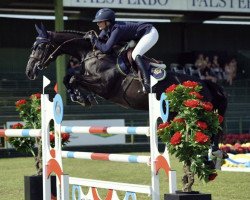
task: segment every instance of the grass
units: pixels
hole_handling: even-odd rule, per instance
[[[150,185],[150,167],[144,164],[133,164],[113,162],[70,159],[63,160],[64,172],[69,175],[75,177],[87,178],[119,182],[123,182]],[[193,190],[199,191],[203,193],[212,193],[212,200],[245,200],[250,198],[250,173],[240,172],[223,172],[219,171],[218,176],[215,181],[205,184],[200,181],[196,178]],[[9,159],[0,159],[0,200],[24,200],[24,175],[31,175],[35,174],[35,170],[34,163],[32,158],[13,158]],[[177,171],[177,177],[178,189],[181,189],[181,185],[182,165],[172,156],[171,161],[172,168]],[[161,169],[160,174],[160,184],[161,194],[168,193],[168,178]],[[139,194],[136,199],[141,200],[151,199],[145,195]],[[103,200],[105,196],[106,190],[98,190]],[[119,197],[123,199],[125,193],[118,192]],[[84,193],[86,193],[87,188],[83,187]],[[162,195],[161,199],[163,199]]]

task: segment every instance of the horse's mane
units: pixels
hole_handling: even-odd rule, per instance
[[[55,31],[55,33],[70,33],[79,35],[83,36],[87,33],[85,32],[73,30],[63,30],[61,31]]]
[[[63,35],[66,36],[67,34],[72,36],[69,37],[77,38],[79,37],[80,38],[84,38],[84,36],[85,36],[87,32],[78,31],[74,30],[64,30],[60,31],[48,31],[49,34],[51,39],[58,37],[56,36],[63,37]]]

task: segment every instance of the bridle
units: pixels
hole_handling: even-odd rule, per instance
[[[49,39],[41,37],[37,37],[36,40],[36,41],[33,46],[32,49],[35,50],[35,47],[36,45],[38,46],[41,44],[45,44],[45,48],[42,51],[42,53],[37,55],[37,56],[32,53],[29,57],[30,58],[35,59],[37,61],[35,65],[36,68],[40,70],[44,70],[42,69],[46,68],[46,64],[48,63],[50,56],[45,60],[46,56],[51,48],[55,48],[55,45],[53,44],[52,43]],[[38,45],[35,43],[40,40],[41,40],[40,44],[38,44]]]
[[[75,40],[84,39],[86,38],[73,38],[65,41],[60,45],[57,48],[56,45],[52,43],[52,41],[46,38],[41,37],[37,37],[36,40],[42,40],[41,44],[45,44],[45,47],[41,55],[35,56],[32,54],[28,57],[36,60],[39,62],[36,62],[35,67],[40,70],[47,68],[47,66],[51,61],[54,57],[55,55],[63,46],[64,45]],[[46,58],[46,56],[51,48],[51,47],[53,48],[53,52]],[[33,46],[32,48],[34,48]]]

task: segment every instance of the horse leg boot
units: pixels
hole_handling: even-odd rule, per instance
[[[88,98],[87,97],[82,95],[80,91],[78,89],[74,89],[74,92],[76,96],[76,100],[75,102],[80,104],[85,107],[90,107],[92,105]]]
[[[141,56],[139,55],[137,55],[135,59],[135,63],[137,64],[138,69],[141,73],[143,80],[143,85],[145,93],[149,93],[150,91],[150,77],[146,66],[145,65],[145,64]]]
[[[72,102],[78,103],[85,107],[90,107],[92,104],[89,99],[89,98],[84,97],[80,92],[78,89],[75,89],[71,88],[67,90],[68,93]]]

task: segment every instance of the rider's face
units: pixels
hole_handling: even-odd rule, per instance
[[[105,30],[107,27],[107,21],[99,21],[101,22],[97,22],[97,24],[99,28],[99,30]]]

